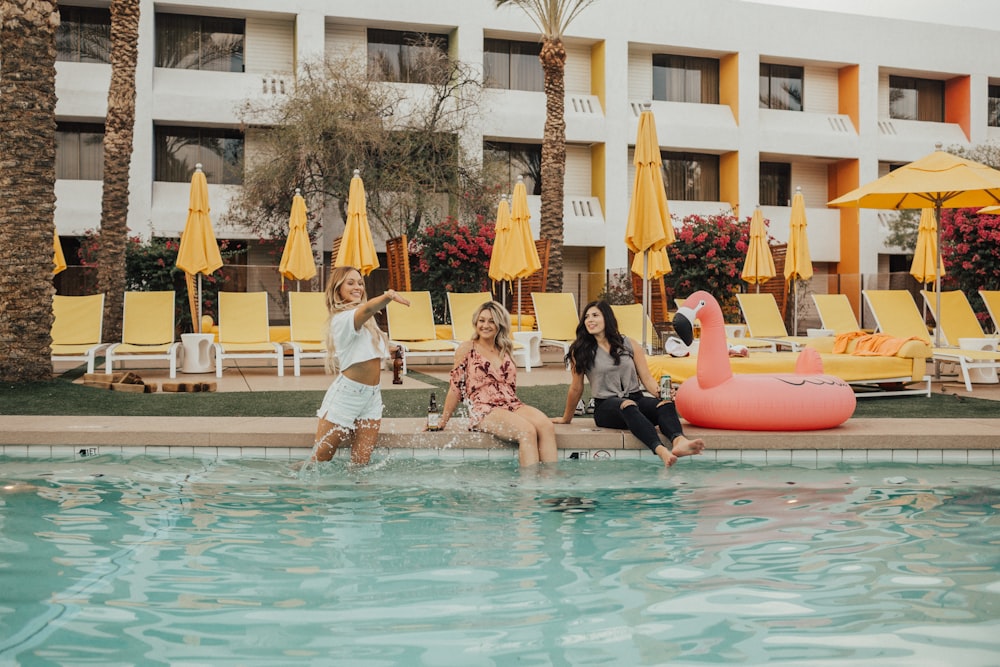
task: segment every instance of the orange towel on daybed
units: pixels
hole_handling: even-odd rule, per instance
[[[833,352],[839,354],[846,353],[851,340],[857,339],[856,347],[851,354],[859,356],[895,356],[906,343],[912,340],[921,340],[916,337],[898,338],[883,334],[867,334],[861,331],[851,331],[837,335],[834,345]]]

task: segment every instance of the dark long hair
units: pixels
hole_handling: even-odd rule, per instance
[[[583,310],[583,317],[577,327],[576,332],[576,338],[570,347],[565,359],[572,362],[576,373],[585,374],[593,367],[597,348],[597,339],[587,331],[585,321],[587,312],[592,308],[596,308],[602,313],[605,324],[605,336],[610,344],[610,353],[616,365],[620,364],[620,359],[623,353],[628,355],[623,335],[619,332],[617,320],[611,307],[607,302],[598,300],[588,303]]]

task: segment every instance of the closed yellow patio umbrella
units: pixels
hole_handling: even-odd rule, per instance
[[[488,274],[491,280],[495,283],[514,280],[516,268],[509,267],[505,262],[506,250],[510,242],[511,230],[510,208],[506,200],[502,196],[498,208],[495,224],[495,235],[491,253]]]
[[[639,120],[634,156],[635,176],[626,229],[625,244],[637,255],[631,270],[643,277],[643,312],[649,315],[649,280],[669,273],[671,268],[665,249],[675,238],[662,178],[660,149],[655,124],[655,118],[647,102]],[[642,346],[646,346],[646,330],[644,326]],[[636,270],[642,255],[642,270]]]
[[[210,274],[222,267],[223,262],[217,241],[211,225],[207,181],[202,169],[202,165],[198,162],[191,180],[188,216],[181,238],[176,262],[176,266],[187,274],[187,281],[189,292],[189,303],[191,303],[193,276],[197,274],[197,289],[196,308],[192,305],[192,316],[195,331],[201,333],[202,297],[202,276]]]
[[[530,211],[528,205],[526,188],[523,181],[523,177],[519,176],[513,192],[511,218],[511,231],[510,242],[506,252],[513,257],[510,266],[514,267],[516,261],[517,267],[515,277],[518,282],[518,317],[517,326],[519,331],[521,326],[521,280],[530,276],[541,269],[541,263],[530,227]]]
[[[751,284],[756,284],[759,293],[761,284],[776,276],[776,269],[767,239],[767,233],[761,208],[757,207],[751,219],[749,227],[749,241],[746,258],[741,275],[741,279]]]
[[[799,187],[793,196],[790,217],[790,232],[787,246],[784,270],[784,276],[786,280],[791,280],[793,289],[793,335],[798,335],[797,326],[798,281],[808,281],[812,277],[813,272],[806,228],[807,224],[804,198]]]
[[[937,246],[937,225],[933,208],[924,208],[921,213],[914,255],[910,270],[910,274],[921,283],[927,284],[936,280],[939,271],[944,276],[944,269]],[[937,270],[934,264],[937,258]]]
[[[937,257],[933,263],[940,266],[940,209],[945,208],[978,208],[1000,205],[1000,170],[944,152],[939,143],[934,152],[891,172],[884,176],[828,202],[828,206],[885,209],[933,208],[935,212]],[[935,319],[940,322],[940,272],[935,277],[935,290],[938,296],[935,305]],[[935,346],[940,347],[940,326],[935,331]]]
[[[311,243],[307,230],[307,211],[305,201],[301,194],[301,190],[296,188],[291,209],[289,223],[289,232],[279,264],[279,271],[282,277],[298,281],[312,279],[317,273]]]
[[[53,262],[54,266],[53,271],[53,276],[67,269],[67,266],[58,233],[54,230],[54,249]]]
[[[355,169],[350,185],[345,228],[338,255],[334,261],[334,267],[351,266],[358,269],[364,277],[380,266],[367,217],[364,185],[359,170]]]

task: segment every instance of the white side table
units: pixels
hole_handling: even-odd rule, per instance
[[[183,354],[183,361],[180,370],[185,373],[206,373],[215,371],[212,355],[214,334],[203,334],[192,333],[181,335]]]
[[[537,331],[515,331],[512,334],[515,341],[529,348],[529,362],[531,367],[537,367],[542,365],[540,354],[540,349],[541,333]]]
[[[998,338],[959,338],[959,345],[960,349],[971,350],[978,350],[997,351],[998,347]],[[996,368],[968,368],[970,382],[977,383],[1000,383]]]

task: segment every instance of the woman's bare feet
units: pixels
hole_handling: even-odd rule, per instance
[[[677,456],[673,454],[669,448],[661,444],[657,446],[653,453],[660,457],[663,462],[665,467],[670,468],[677,460]]]
[[[682,435],[674,439],[672,446],[672,453],[677,457],[679,457],[702,454],[705,445],[704,441],[700,438],[691,440]]]

